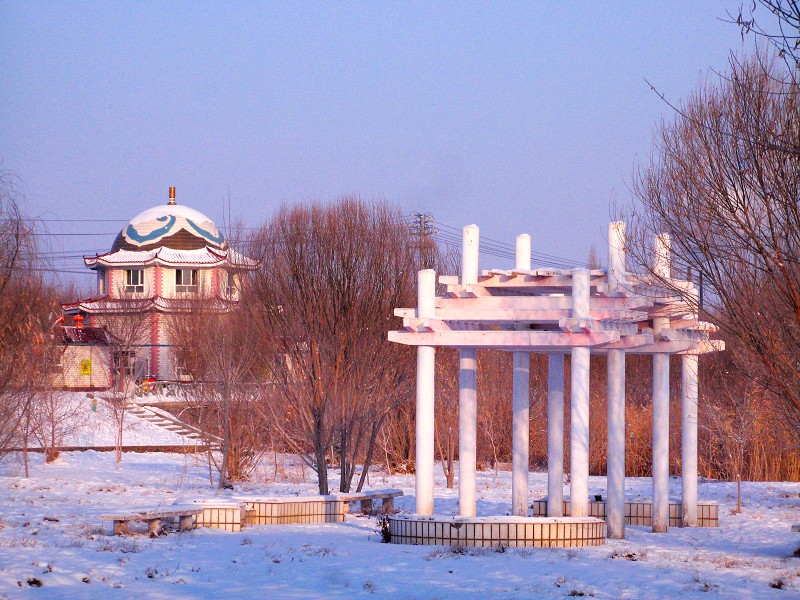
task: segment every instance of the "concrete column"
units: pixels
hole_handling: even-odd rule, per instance
[[[573,348],[571,356],[571,429],[570,446],[571,450],[570,479],[571,516],[588,516],[589,431],[589,387],[590,353],[589,348]]]
[[[608,498],[606,503],[607,529],[608,537],[614,539],[624,539],[624,514],[625,494],[624,490],[625,474],[625,350],[609,350],[607,355],[608,407],[607,475]]]
[[[459,515],[464,516],[474,516],[476,512],[476,451],[477,429],[477,351],[473,349],[462,349],[460,353],[459,386],[459,479],[458,483]]]
[[[668,528],[669,516],[669,367],[669,354],[653,354],[653,413],[652,417],[653,441],[652,477],[653,481],[653,517],[652,532],[666,532]]]
[[[667,532],[669,522],[669,354],[653,354],[653,412],[652,416],[653,442],[652,478],[653,482],[653,532]],[[671,274],[670,255],[670,237],[666,233],[655,237],[653,271],[658,277],[669,279]],[[669,327],[670,321],[669,317],[655,317],[653,321],[653,329],[657,341],[662,330]]]
[[[516,516],[528,516],[528,476],[529,472],[530,398],[529,382],[530,354],[526,352],[513,352],[513,396],[512,445],[512,514]],[[516,259],[515,268],[520,271],[531,270],[531,239],[529,234],[522,234],[516,237]],[[517,328],[528,328],[525,324]]]
[[[589,434],[589,391],[590,369],[590,349],[585,347],[576,347],[572,349],[571,368],[571,432],[570,443],[571,453],[570,480],[571,516],[588,516]],[[590,279],[588,270],[574,270],[572,280],[572,318],[583,318],[589,316],[590,296]]]
[[[626,266],[625,262],[626,258],[625,247],[625,223],[621,221],[611,222],[608,227],[608,274],[609,294],[615,294],[625,284]]]
[[[654,255],[653,272],[659,277],[665,278],[670,278],[671,271],[670,248],[671,241],[669,234],[661,234],[655,237],[654,246]]]
[[[512,440],[512,515],[517,516],[528,516],[528,506],[527,501],[528,493],[529,453],[529,378],[530,354],[526,352],[513,352],[513,407]]]
[[[698,355],[682,355],[682,495],[682,523],[684,527],[698,527],[697,502],[697,477],[698,449],[697,445],[698,425]]]
[[[458,483],[459,503],[459,515],[464,516],[474,516],[476,512],[476,459],[477,421],[477,353],[475,349],[465,348],[460,351],[459,390],[459,479]],[[479,272],[479,228],[475,225],[469,225],[462,229],[462,285],[477,284]]]
[[[434,438],[435,348],[428,346],[419,346],[417,350],[416,413],[416,474],[415,478],[416,514],[432,515],[434,508],[433,494]],[[418,304],[417,315],[421,318],[435,316],[435,271],[429,269],[418,272]]]
[[[515,253],[516,257],[515,268],[518,270],[531,270],[531,238],[529,234],[521,234],[516,237]]]
[[[462,285],[472,284],[476,284],[478,280],[479,270],[479,227],[475,224],[466,226],[462,230]]]
[[[564,388],[565,384],[564,371],[564,354],[549,354],[548,359],[548,410],[547,414],[548,424],[548,494],[547,517],[563,517],[564,444]]]

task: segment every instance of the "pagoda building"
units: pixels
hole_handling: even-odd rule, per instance
[[[170,320],[181,314],[187,314],[198,300],[203,300],[203,310],[229,310],[237,304],[246,273],[257,266],[257,262],[233,250],[212,220],[194,209],[175,203],[175,187],[170,187],[168,203],[151,208],[137,215],[120,231],[108,252],[84,257],[85,265],[97,273],[97,295],[90,299],[62,305],[63,313],[85,327],[104,328],[118,341],[130,336],[136,337],[131,344],[118,343],[109,356],[117,373],[124,368],[128,377],[137,379],[184,380],[189,377],[177,362],[170,337]]]

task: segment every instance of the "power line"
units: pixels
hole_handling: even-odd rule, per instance
[[[443,245],[457,247],[461,246],[461,229],[444,223],[437,222],[430,213],[414,212],[408,215],[400,215],[395,221],[409,226],[412,233],[425,237],[430,236]],[[479,252],[484,255],[513,261],[516,256],[515,245],[484,236],[480,236]],[[563,269],[572,269],[586,266],[584,262],[574,260],[542,252],[531,251],[532,261],[542,266]],[[81,250],[72,250],[43,252],[42,255],[57,261],[69,261],[105,252],[94,249],[85,251]],[[115,237],[119,232],[64,232],[34,231],[32,234],[43,237]],[[38,219],[44,223],[126,223],[128,219]],[[254,240],[239,240],[239,245],[246,248],[254,244]],[[264,228],[263,227],[241,227],[246,231],[256,231]],[[65,273],[74,273],[89,274],[83,271],[58,271]]]
[[[45,231],[32,231],[31,234],[38,236],[50,237],[51,236],[65,236],[69,237],[73,236],[77,237],[78,236],[84,237],[89,236],[116,236],[118,232],[113,233],[109,233],[105,232],[99,233],[82,232],[80,233],[64,233]]]
[[[62,219],[34,219],[35,222],[50,223],[65,223],[70,222],[85,223],[89,222],[94,223],[122,223],[129,222],[131,219]]]
[[[479,251],[487,255],[514,260],[516,256],[516,249],[514,245],[483,236],[480,236]],[[544,253],[531,251],[531,256],[533,260],[541,265],[564,269],[571,269],[584,267],[586,263]],[[437,226],[445,231],[440,231],[437,236],[443,243],[452,246],[457,246],[461,244],[461,229],[437,222]]]

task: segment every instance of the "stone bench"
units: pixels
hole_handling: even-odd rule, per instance
[[[233,499],[244,504],[246,508],[245,525],[333,523],[344,522],[346,514],[350,513],[350,503],[359,502],[361,510],[370,510],[375,500],[382,499],[382,511],[392,511],[394,498],[403,495],[402,490],[388,489],[386,490],[373,490],[355,493],[343,493],[313,496],[264,497],[238,496]]]
[[[333,494],[339,499],[348,503],[359,502],[361,511],[371,511],[373,508],[373,502],[378,499],[382,500],[381,510],[385,513],[393,512],[394,508],[394,498],[404,495],[401,489],[387,489],[385,490],[371,490],[353,493],[343,493]]]
[[[233,532],[240,532],[245,523],[246,517],[246,506],[244,502],[225,498],[211,498],[209,499],[182,499],[176,500],[175,505],[192,505],[203,510],[196,516],[195,528],[213,528]]]
[[[161,520],[167,518],[178,518],[180,532],[194,528],[194,518],[204,510],[197,506],[174,506],[145,509],[138,509],[133,512],[101,515],[99,519],[113,521],[113,535],[124,535],[128,533],[128,526],[130,522],[147,522],[149,535],[154,538],[161,533]]]

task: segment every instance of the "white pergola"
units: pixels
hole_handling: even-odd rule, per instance
[[[515,269],[478,272],[479,230],[474,224],[463,228],[462,277],[440,276],[439,282],[447,287],[445,296],[436,297],[436,273],[432,270],[419,271],[418,308],[395,309],[395,315],[403,317],[404,330],[388,332],[390,341],[417,346],[416,449],[416,512],[420,515],[433,515],[435,346],[460,348],[459,449],[459,515],[467,517],[476,515],[477,349],[493,349],[513,352],[513,418],[512,507],[514,516],[528,516],[529,412],[529,353],[548,354],[548,517],[563,517],[564,433],[564,355],[571,354],[570,496],[572,517],[589,515],[589,369],[592,354],[607,354],[608,373],[607,531],[610,538],[624,538],[625,414],[625,358],[628,353],[653,355],[653,532],[666,532],[669,521],[669,356],[678,353],[682,362],[682,518],[684,526],[697,526],[697,451],[698,355],[724,349],[724,342],[708,339],[716,326],[699,320],[685,299],[697,293],[693,283],[670,278],[669,238],[661,235],[655,242],[653,276],[626,272],[624,222],[609,224],[608,270],[532,270],[530,235],[517,236]]]

